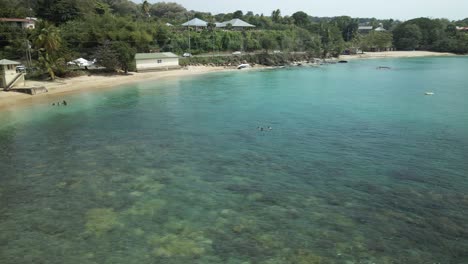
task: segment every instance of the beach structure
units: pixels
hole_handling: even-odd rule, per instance
[[[242,30],[248,28],[255,28],[255,26],[248,23],[240,19],[234,19],[220,23],[216,23],[216,27],[221,28],[228,28],[230,24],[232,28],[233,29],[238,30]]]
[[[176,69],[180,68],[179,62],[179,58],[176,54],[169,52],[165,52],[163,53],[137,53],[135,56],[136,63],[136,67],[138,72],[145,71],[150,71],[165,70]]]
[[[35,24],[37,20],[36,18],[28,17],[23,19],[21,18],[0,18],[0,23],[6,23],[16,25],[21,28],[28,29],[33,29],[35,28]]]
[[[6,91],[24,93],[34,95],[48,92],[48,90],[43,86],[25,87],[25,70],[24,66],[18,66],[21,64],[18,62],[5,59],[1,59],[0,62],[0,88]]]
[[[18,62],[5,59],[1,59],[3,60],[0,60],[0,88],[2,88],[5,90],[9,90],[14,87],[21,85],[19,84],[24,84],[25,76],[26,75],[22,72],[17,72],[16,67],[22,64]]]

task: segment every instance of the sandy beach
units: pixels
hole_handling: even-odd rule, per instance
[[[140,73],[132,72],[131,75],[116,75],[104,76],[100,75],[82,76],[73,78],[59,79],[53,82],[41,81],[26,81],[26,87],[44,86],[48,89],[48,93],[41,94],[33,96],[14,92],[8,92],[0,91],[0,110],[37,102],[50,101],[66,94],[84,91],[109,88],[127,84],[169,78],[173,78],[198,75],[215,72],[233,70],[232,68],[218,67],[196,66],[191,66],[179,70],[152,72],[146,72]]]
[[[456,54],[450,53],[435,52],[425,51],[389,51],[387,52],[365,52],[364,54],[348,55],[342,55],[338,58],[343,60],[360,59],[371,59],[392,58],[403,58],[420,57],[424,57],[447,56],[456,56]]]

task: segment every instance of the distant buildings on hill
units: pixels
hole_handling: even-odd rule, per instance
[[[214,24],[216,28],[229,29],[231,28],[235,30],[241,30],[247,28],[255,28],[255,26],[248,23],[240,19],[234,19],[220,23],[216,21]],[[193,27],[204,28],[208,27],[209,23],[200,19],[196,18],[193,19],[182,24],[183,27]]]
[[[383,26],[381,22],[378,27],[374,29],[374,27],[372,26],[366,25],[362,25],[358,27],[358,29],[359,33],[366,34],[372,32],[370,31],[383,32],[387,31]]]

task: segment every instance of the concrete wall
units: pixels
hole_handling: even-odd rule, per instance
[[[6,85],[10,84],[19,74],[23,75],[16,83],[15,86],[17,86],[22,85],[21,81],[25,82],[24,81],[24,75],[20,73],[16,73],[16,65],[0,65],[0,84],[0,88],[6,88]]]
[[[162,59],[153,59],[137,60],[136,63],[137,71],[154,70],[163,69],[174,68],[179,67],[179,59],[177,58],[164,58]]]

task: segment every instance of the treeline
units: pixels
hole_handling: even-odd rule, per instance
[[[443,19],[415,19],[403,23],[391,19],[383,20],[363,18],[353,18],[345,16],[329,18],[312,17],[301,10],[290,16],[283,16],[278,9],[267,15],[238,11],[231,13],[213,15],[205,12],[191,11],[176,3],[159,2],[152,4],[145,0],[141,5],[128,0],[0,0],[0,17],[37,17],[40,21],[34,30],[20,30],[14,25],[0,22],[0,57],[20,60],[24,60],[29,49],[36,65],[48,73],[52,78],[55,73],[62,75],[67,73],[66,62],[81,57],[92,59],[96,58],[100,64],[112,70],[116,69],[129,70],[134,52],[168,51],[180,54],[189,51],[194,54],[211,52],[275,50],[304,52],[315,57],[337,56],[345,50],[380,50],[395,47],[402,50],[420,49],[461,53],[468,53],[467,34],[457,30],[456,26],[468,26],[468,19],[460,21],[450,21]],[[233,31],[220,30],[213,27],[213,23],[230,20],[234,18],[239,18],[257,27],[253,30]],[[210,27],[202,30],[177,26],[195,17],[209,22]],[[358,29],[359,25],[364,23],[375,28],[382,26],[387,31],[372,31],[367,34],[361,34]]]
[[[409,20],[397,26],[393,32],[394,38],[394,44],[397,49],[404,50],[427,50],[445,52],[452,52],[461,54],[468,53],[468,33],[457,30],[457,24],[451,22],[446,20],[438,19],[419,18],[417,19]],[[467,26],[468,18],[458,23],[462,26]]]

